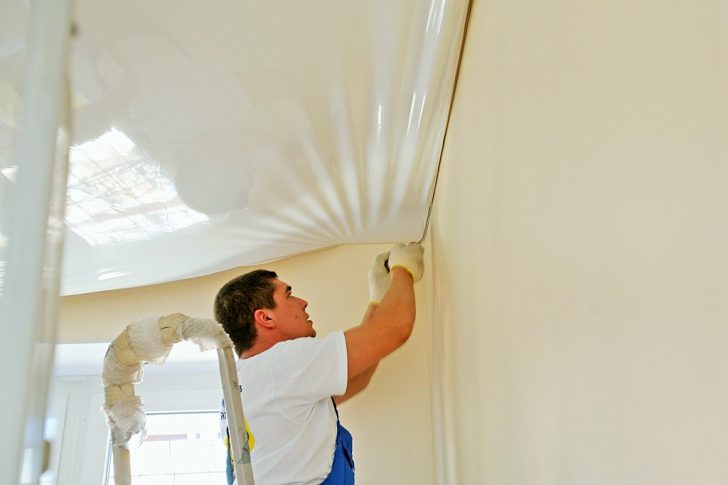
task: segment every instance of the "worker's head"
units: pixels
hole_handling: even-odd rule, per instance
[[[273,297],[276,287],[277,274],[273,271],[263,270],[255,270],[233,279],[224,285],[219,291],[215,299],[214,306],[215,319],[219,322],[230,337],[235,347],[236,352],[239,356],[254,345],[257,335],[255,320],[255,313],[259,308],[273,309],[277,306]]]

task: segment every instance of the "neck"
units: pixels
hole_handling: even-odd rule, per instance
[[[271,342],[257,339],[253,346],[241,354],[240,358],[249,358],[264,352],[274,346],[276,342]]]

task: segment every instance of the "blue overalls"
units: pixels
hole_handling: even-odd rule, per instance
[[[332,466],[330,473],[321,485],[354,485],[353,439],[349,431],[341,425],[337,408],[334,402],[334,407],[337,417],[337,427],[336,444]],[[228,444],[227,449],[227,464],[226,468],[227,482],[229,485],[233,483],[235,478],[230,455],[230,447]]]
[[[334,407],[337,417],[337,427],[336,446],[331,471],[328,477],[323,481],[321,485],[354,485],[354,477],[353,444],[352,436],[348,430],[340,424],[338,411],[334,402]]]

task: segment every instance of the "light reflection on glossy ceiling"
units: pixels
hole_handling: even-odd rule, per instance
[[[422,236],[443,140],[467,7],[467,0],[321,0],[217,1],[205,3],[167,0],[145,1],[77,0],[75,14],[79,35],[72,41],[70,71],[73,112],[73,137],[69,160],[65,247],[62,288],[64,295],[159,283],[257,263],[340,244],[418,240]],[[1,183],[12,183],[14,166],[7,146],[12,143],[22,87],[24,44],[29,13],[25,1],[16,1],[5,17],[0,42],[0,155]]]

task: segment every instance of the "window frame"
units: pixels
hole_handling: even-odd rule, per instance
[[[51,391],[51,409],[58,410],[62,416],[51,416],[58,420],[59,434],[52,445],[53,467],[58,484],[77,483],[105,485],[109,473],[107,455],[110,437],[102,409],[104,396],[100,376],[56,376]],[[143,399],[145,412],[151,414],[189,412],[218,412],[222,393],[221,381],[216,362],[181,365],[171,369],[161,367],[145,366],[144,381],[135,386],[135,393]],[[221,442],[220,459],[225,460],[224,449]]]

